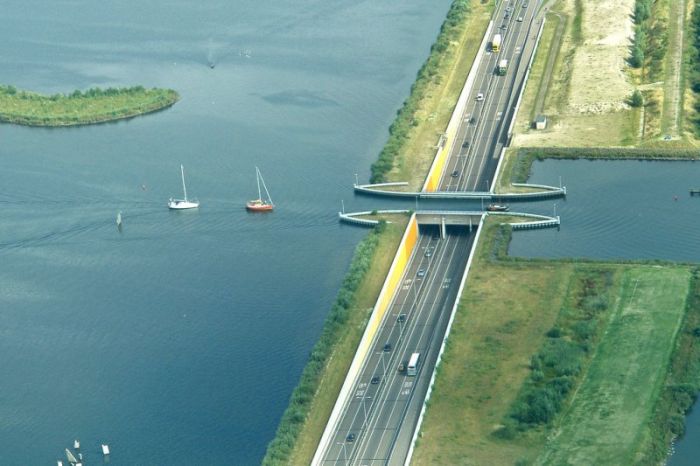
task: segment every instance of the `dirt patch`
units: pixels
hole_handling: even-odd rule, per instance
[[[546,131],[535,131],[530,126],[531,122],[523,120],[523,113],[527,114],[529,109],[524,108],[520,115],[515,143],[520,146],[537,145],[623,145],[634,144],[638,126],[638,117],[626,102],[634,88],[627,71],[628,67],[626,60],[634,30],[632,16],[635,0],[589,0],[579,3],[577,18],[577,0],[560,0],[550,9],[559,17],[566,18],[567,26],[555,64],[543,111],[551,119]],[[541,43],[537,60],[545,60],[551,44]],[[536,89],[540,80],[534,73],[528,87]]]
[[[601,113],[626,109],[625,100],[634,89],[625,74],[626,64],[625,60],[633,33],[633,25],[630,17],[634,6],[634,0],[590,0],[584,3],[582,22],[583,44],[578,47],[574,56],[571,83],[571,93],[569,103],[570,110],[579,113]]]

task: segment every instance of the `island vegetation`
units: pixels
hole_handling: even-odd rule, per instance
[[[69,94],[61,94],[45,95],[16,88],[10,85],[0,85],[0,122],[32,126],[47,126],[51,127],[93,124],[128,118],[157,111],[170,106],[179,100],[179,95],[175,90],[154,88],[147,89],[142,86],[135,86],[126,88],[92,88],[85,91],[76,90]]]

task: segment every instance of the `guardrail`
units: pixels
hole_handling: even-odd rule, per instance
[[[377,225],[381,222],[378,220],[358,218],[359,217],[374,214],[405,214],[410,212],[410,210],[403,210],[385,210],[367,211],[348,213],[340,212],[338,213],[339,219],[342,222],[364,226],[368,226],[372,227]],[[393,222],[387,221],[388,224]]]
[[[465,192],[460,191],[450,192],[445,191],[427,192],[391,191],[376,189],[376,185],[371,184],[361,185],[354,185],[354,189],[356,193],[375,196],[398,197],[426,199],[474,199],[515,201],[520,200],[557,198],[566,196],[566,187],[557,187],[537,184],[513,183],[512,186],[540,189],[541,191],[518,193],[496,193],[483,191]]]

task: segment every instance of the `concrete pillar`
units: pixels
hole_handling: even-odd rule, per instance
[[[446,231],[445,216],[441,217],[441,228],[440,230],[441,238],[444,239],[446,238]]]

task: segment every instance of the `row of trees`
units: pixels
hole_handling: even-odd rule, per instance
[[[636,68],[644,68],[645,79],[652,81],[663,79],[663,64],[668,46],[668,19],[664,17],[653,17],[653,0],[636,0],[634,13],[635,33],[629,59],[630,65]]]
[[[390,137],[376,160],[371,167],[371,183],[377,183],[386,181],[386,174],[393,168],[395,160],[409,136],[410,129],[418,125],[416,114],[420,104],[426,94],[428,86],[433,79],[438,79],[439,68],[444,58],[444,52],[448,49],[450,42],[457,38],[459,31],[459,27],[465,19],[469,10],[469,0],[454,0],[435,42],[432,46],[430,55],[417,74],[417,78],[413,85],[409,96],[397,112],[397,116],[389,129]]]
[[[63,99],[94,98],[103,97],[108,97],[124,95],[138,95],[150,92],[158,92],[158,89],[147,90],[141,85],[130,87],[117,88],[111,87],[103,89],[98,87],[94,87],[84,91],[76,90],[68,94],[59,93],[48,96],[37,93],[18,90],[15,86],[9,85],[0,85],[0,94],[7,96],[15,97],[23,99],[34,100],[49,99],[52,101],[57,101]]]
[[[596,339],[600,329],[600,314],[609,308],[608,290],[613,285],[612,272],[605,270],[582,271],[577,278],[574,293],[568,297],[555,326],[547,332],[547,338],[541,350],[532,357],[530,376],[511,408],[503,427],[495,434],[509,439],[519,431],[551,422],[561,410],[568,396],[576,384],[586,359],[589,355],[592,344]]]

